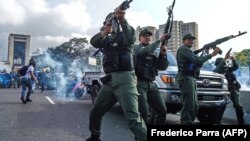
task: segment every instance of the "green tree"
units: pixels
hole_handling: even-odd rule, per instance
[[[63,69],[64,67],[65,74],[67,74],[70,66],[73,61],[79,59],[84,59],[82,58],[86,57],[86,48],[89,43],[88,42],[87,38],[74,38],[69,41],[62,44],[56,47],[51,47],[47,49],[47,53],[51,56],[52,59],[63,64]]]
[[[51,47],[47,49],[47,53],[49,53],[53,59],[57,60],[58,61],[66,60],[64,59],[71,61],[79,58],[85,55],[85,48],[88,44],[88,40],[85,38],[74,38],[67,42],[63,43],[63,44],[56,47]]]
[[[248,66],[250,62],[250,49],[246,49],[238,53],[235,53],[235,57],[239,64],[243,66]]]

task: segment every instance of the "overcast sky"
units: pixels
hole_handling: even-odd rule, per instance
[[[27,34],[31,36],[31,42],[32,52],[38,48],[46,48],[52,46],[56,46],[74,37],[90,37],[98,31],[106,15],[119,5],[124,0],[0,0],[0,60],[6,59],[7,55],[7,41],[9,33]],[[199,30],[200,47],[201,46],[218,38],[237,33],[240,30],[250,32],[250,7],[250,0],[176,0],[176,3],[174,11],[174,19],[186,22],[198,22]],[[135,28],[140,25],[145,26],[150,25],[157,26],[166,22],[167,18],[166,7],[172,3],[172,0],[134,0],[126,16],[130,24]],[[243,49],[250,48],[248,41],[250,41],[250,33],[221,45],[220,46],[223,50],[232,47],[234,51],[240,51]]]

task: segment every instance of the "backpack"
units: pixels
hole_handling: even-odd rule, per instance
[[[29,67],[30,66],[25,66],[21,68],[18,72],[21,76],[25,76]]]

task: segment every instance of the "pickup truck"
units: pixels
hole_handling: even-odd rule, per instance
[[[84,81],[85,85],[87,88],[87,94],[88,92],[91,96],[92,102],[94,105],[95,101],[95,100],[97,96],[102,84],[100,80],[101,77],[105,76],[105,73],[102,71],[97,71],[95,72],[85,72]]]
[[[201,71],[200,76],[197,80],[197,92],[198,96],[199,110],[197,116],[198,120],[202,123],[207,124],[220,124],[222,117],[228,103],[230,102],[229,97],[229,93],[227,89],[227,81],[224,76],[220,74],[207,71]],[[180,101],[181,96],[180,91],[178,85],[176,81],[177,73],[178,72],[176,59],[171,51],[168,51],[167,57],[168,55],[169,66],[166,70],[160,71],[154,82],[157,86],[165,101],[167,108],[167,112],[170,113],[175,114],[182,109],[181,99]],[[105,75],[102,70],[98,72],[86,72],[85,76],[86,84],[91,87],[96,87],[98,91],[101,85],[100,78]]]

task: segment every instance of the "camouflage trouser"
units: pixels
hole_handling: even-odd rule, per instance
[[[101,124],[102,118],[106,112],[110,110],[117,101],[118,101],[122,108],[127,122],[130,129],[134,134],[137,139],[137,141],[146,141],[147,139],[147,128],[138,111],[138,94],[135,83],[133,82],[120,84],[115,86],[111,84],[113,84],[110,80],[108,83],[103,85],[100,91],[96,100],[96,102],[90,113],[90,122],[89,127],[92,134],[93,135],[95,135],[100,136]]]
[[[137,86],[138,91],[140,95],[139,98],[139,110],[144,121],[147,122],[148,113],[149,109],[148,107],[150,106],[154,112],[151,112],[155,114],[150,116],[155,117],[153,124],[160,125],[164,125],[166,120],[166,111],[167,111],[165,103],[157,87],[153,82],[147,81],[143,81],[139,80]]]
[[[182,79],[177,80],[180,88],[181,94],[181,98],[183,107],[181,111],[181,115],[180,120],[181,120],[181,124],[193,124],[194,121],[196,117],[198,110],[198,101],[196,87],[197,89],[196,80],[197,79],[190,77],[186,77]]]
[[[238,124],[242,125],[243,123],[244,125],[244,114],[242,105],[240,103],[240,98],[238,90],[230,90],[231,96],[231,100],[235,109],[236,115],[237,116]]]

